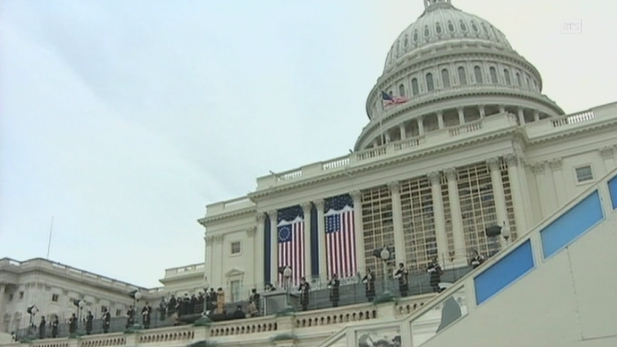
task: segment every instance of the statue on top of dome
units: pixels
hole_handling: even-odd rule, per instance
[[[425,8],[427,8],[431,6],[432,5],[440,3],[444,3],[451,4],[451,0],[423,0],[424,2]]]

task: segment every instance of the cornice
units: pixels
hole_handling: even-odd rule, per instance
[[[257,213],[256,207],[250,207],[243,209],[235,210],[225,213],[223,213],[208,217],[208,216],[198,219],[198,221],[202,226],[206,227],[206,224],[222,220],[240,216],[249,214],[253,214]],[[250,199],[250,194],[249,197]]]
[[[205,272],[201,271],[203,272],[188,273],[168,278],[159,279],[159,283],[160,282],[165,285],[175,282],[193,279],[197,279],[202,280]]]
[[[411,161],[441,153],[465,147],[489,140],[505,137],[518,133],[521,129],[512,127],[507,129],[502,129],[492,133],[487,133],[480,136],[450,143],[440,146],[432,147],[395,157],[391,157],[361,165],[344,170],[325,174],[304,179],[295,180],[285,184],[262,191],[255,192],[250,194],[252,200],[257,200],[282,194],[289,191],[342,178],[346,178],[350,175],[358,174],[389,166],[392,166],[401,163]]]
[[[535,145],[560,139],[590,132],[603,128],[608,128],[612,126],[617,126],[617,119],[609,119],[602,122],[597,122],[590,124],[586,126],[582,126],[583,123],[579,123],[580,125],[576,127],[569,130],[564,129],[564,131],[554,133],[550,133],[544,136],[538,138],[532,139],[527,139],[528,145]]]

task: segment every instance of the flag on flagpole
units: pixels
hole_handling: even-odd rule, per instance
[[[389,106],[394,105],[403,104],[409,101],[410,100],[404,97],[395,97],[389,94],[384,91],[381,92],[382,101],[384,102],[384,106]]]
[[[278,268],[281,269],[287,266],[291,267],[292,273],[291,285],[299,285],[300,279],[305,276],[304,251],[305,244],[304,235],[304,216],[301,208],[290,208],[285,210],[279,211],[278,218],[279,222],[277,226],[278,236]],[[280,284],[284,283],[282,271],[279,271],[278,278]]]
[[[352,277],[356,275],[358,271],[355,227],[353,203],[352,197],[346,194],[341,196],[328,199],[326,203],[325,223],[328,279],[335,273],[340,278]]]

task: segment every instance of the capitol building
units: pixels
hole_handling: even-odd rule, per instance
[[[221,288],[231,309],[245,305],[253,288],[263,297],[262,313],[257,317],[235,320],[200,319],[196,322],[134,332],[24,342],[36,347],[155,346],[438,346],[615,346],[617,335],[617,102],[570,113],[542,93],[543,81],[539,71],[510,45],[505,34],[485,19],[462,11],[449,0],[424,0],[424,12],[396,38],[386,56],[383,71],[365,100],[367,121],[349,154],[256,178],[258,187],[247,195],[208,205],[204,216],[197,221],[205,228],[205,263],[192,266],[186,275],[176,270],[161,289],[139,288],[156,306],[161,295],[193,293],[203,288]],[[106,295],[105,285],[88,284],[89,292],[80,294],[75,273],[71,275],[70,297],[100,304],[95,295],[104,296],[103,303],[121,313],[131,303],[122,293],[134,288],[129,284],[112,282]],[[4,332],[24,326],[14,326],[17,307],[8,300],[24,294],[20,277],[0,265],[0,326]],[[402,296],[393,273],[402,263],[409,273],[409,294]],[[438,293],[426,270],[437,261],[443,272]],[[298,288],[304,278],[311,288],[306,311],[300,306]],[[376,282],[376,299],[368,298],[362,278],[370,271]],[[335,275],[340,281],[340,306],[334,308],[329,283]],[[469,266],[476,251],[486,260],[478,269]],[[52,281],[58,295],[63,294],[62,281]],[[445,319],[453,307],[457,313],[453,319]],[[16,341],[5,346],[22,346]],[[54,276],[51,269],[43,276]]]

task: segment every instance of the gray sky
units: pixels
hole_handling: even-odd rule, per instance
[[[422,0],[344,0],[118,1],[68,1],[0,0],[0,255],[22,260],[46,256],[51,217],[55,217],[50,259],[107,276],[149,287],[158,286],[165,269],[204,261],[203,228],[195,221],[204,215],[206,204],[238,197],[255,188],[255,178],[272,171],[286,171],[308,163],[345,155],[366,123],[365,98],[382,71],[386,54],[397,35],[423,12]],[[613,19],[617,6],[613,0],[580,1],[576,0],[453,0],[454,6],[487,19],[505,33],[513,47],[542,72],[545,93],[569,113],[617,100],[615,91],[617,51],[614,46],[617,29]],[[562,34],[563,20],[582,19],[582,34]]]

